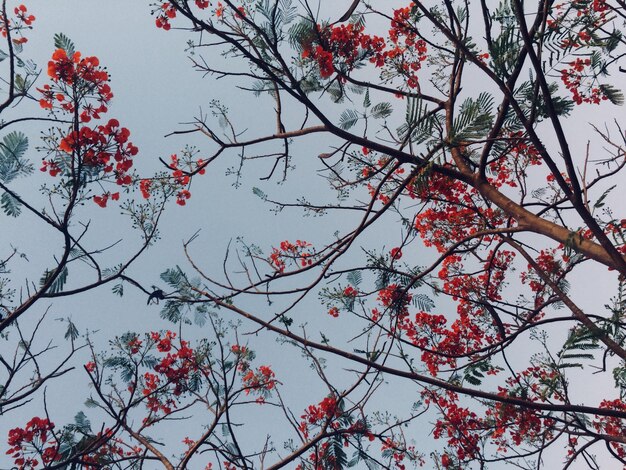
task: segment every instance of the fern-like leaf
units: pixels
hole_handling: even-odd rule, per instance
[[[56,33],[54,36],[54,44],[57,49],[64,49],[69,57],[75,53],[75,46],[72,40],[69,39],[65,34],[61,33]]]
[[[350,109],[346,109],[346,110],[342,112],[339,122],[339,127],[344,130],[347,130],[353,127],[357,123],[361,116],[354,110]]]
[[[12,217],[18,217],[21,213],[21,206],[22,206],[21,202],[10,194],[5,192],[0,198],[0,204],[4,213]]]

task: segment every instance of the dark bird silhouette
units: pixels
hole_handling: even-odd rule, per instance
[[[351,16],[359,4],[361,0],[354,0],[350,7],[338,21],[339,22],[344,22],[348,20]]]
[[[147,301],[147,305],[149,305],[152,303],[159,304],[159,301],[165,299],[165,295],[163,291],[155,286],[151,286],[154,290],[153,291],[149,296]]]

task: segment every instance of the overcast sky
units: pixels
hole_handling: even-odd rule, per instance
[[[32,0],[27,3],[29,11],[37,17],[23,56],[32,58],[44,71],[38,84],[44,84],[46,63],[54,49],[53,34],[62,32],[71,38],[84,56],[95,55],[109,70],[114,97],[108,116],[115,117],[131,131],[131,139],[141,150],[135,161],[139,171],[149,174],[159,168],[158,157],[167,158],[188,143],[197,145],[202,155],[211,151],[210,143],[199,137],[164,137],[167,133],[182,129],[213,99],[219,98],[228,105],[241,128],[248,128],[250,137],[267,129],[267,115],[258,111],[264,104],[271,111],[271,103],[263,99],[254,102],[235,88],[231,80],[213,80],[193,71],[185,49],[189,33],[175,31],[165,32],[156,28],[148,3],[140,0]],[[183,208],[172,205],[163,220],[161,241],[129,271],[147,285],[163,285],[158,276],[164,269],[178,264],[185,265],[181,243],[198,230],[203,229],[192,250],[197,260],[211,272],[219,272],[223,255],[230,240],[241,235],[267,249],[285,239],[327,240],[334,230],[348,226],[349,219],[333,219],[330,225],[313,218],[303,219],[293,212],[277,216],[268,214],[269,207],[251,194],[253,186],[261,187],[267,194],[277,194],[284,200],[293,200],[304,193],[314,194],[324,192],[325,184],[322,178],[311,177],[319,154],[324,151],[323,142],[310,138],[293,148],[298,168],[288,183],[279,186],[259,180],[269,169],[269,165],[256,165],[252,173],[247,171],[242,188],[233,188],[234,178],[224,176],[227,168],[238,162],[226,159],[209,168],[207,174],[195,180],[189,205]],[[52,304],[49,317],[71,316],[81,329],[99,330],[101,340],[128,330],[147,331],[169,326],[158,319],[158,306],[147,307],[144,295],[127,286],[127,295],[120,301],[107,287],[61,302],[41,302],[32,312],[33,318]],[[1,215],[0,245],[14,244],[28,254],[30,262],[20,261],[13,272],[16,278],[30,276],[37,280],[42,268],[52,264],[52,247],[61,248],[61,240],[53,237],[42,244],[42,232],[32,219],[8,220]],[[133,235],[126,222],[94,206],[83,209],[93,220],[93,229],[103,244],[119,239],[130,240]],[[77,387],[75,400],[57,401],[65,393],[62,382],[50,386],[50,406],[55,421],[65,425],[80,408],[85,393]],[[261,357],[284,358],[284,350],[270,338],[255,339]],[[41,156],[34,151],[41,126],[32,125],[19,128],[31,138],[30,156],[37,166]],[[606,276],[600,270],[586,280],[589,291],[606,292]],[[0,438],[21,421],[15,413],[16,420],[0,420]],[[306,383],[290,385],[315,401],[319,399]],[[84,374],[79,370],[71,376],[71,383],[87,383]],[[24,419],[41,412],[36,405],[24,408]],[[593,298],[583,294],[575,298],[583,305],[594,305]],[[112,250],[112,259],[123,258],[126,248],[122,243],[120,249]],[[274,364],[279,374],[288,372],[291,362]],[[397,392],[408,404],[414,391],[405,389]],[[339,12],[351,1],[345,0],[332,5]],[[299,320],[304,322],[307,314],[321,314],[300,309]],[[47,333],[55,333],[56,323],[50,320]],[[5,468],[5,456],[0,453],[0,468]],[[305,182],[296,176],[309,174]]]
[[[185,47],[190,34],[177,31],[165,32],[156,28],[147,2],[120,0],[97,1],[77,0],[34,0],[27,3],[29,11],[37,17],[23,55],[34,60],[43,71],[37,86],[47,82],[46,65],[54,49],[53,35],[61,31],[71,39],[83,56],[96,55],[109,72],[114,96],[107,118],[114,117],[131,130],[131,140],[141,150],[135,160],[139,174],[148,175],[161,168],[158,157],[166,159],[187,144],[197,145],[203,155],[214,150],[205,138],[190,136],[164,138],[167,133],[184,128],[202,110],[207,112],[209,100],[219,99],[229,106],[238,125],[252,136],[267,130],[268,121],[248,94],[244,95],[228,80],[215,80],[193,71]],[[271,164],[258,165],[245,174],[243,187],[233,188],[234,178],[225,176],[227,168],[238,163],[232,156],[211,166],[205,175],[193,183],[191,200],[184,209],[172,204],[161,225],[162,239],[128,272],[148,287],[152,284],[163,285],[158,276],[165,269],[179,264],[186,267],[181,243],[198,230],[203,229],[192,250],[197,261],[209,272],[219,272],[228,243],[241,236],[269,251],[283,239],[328,239],[333,231],[346,225],[347,220],[335,221],[335,226],[319,225],[319,219],[302,218],[296,213],[277,216],[269,213],[270,207],[252,194],[252,186],[261,187],[268,194],[280,193],[283,200],[292,200],[307,193],[321,193],[327,185],[322,178],[310,177],[305,186],[295,178],[279,186],[259,180],[271,169]],[[43,340],[51,337],[62,346],[53,358],[61,357],[64,326],[54,319],[69,316],[81,330],[96,330],[94,341],[103,348],[111,337],[130,330],[141,332],[173,327],[159,318],[157,306],[146,306],[146,296],[127,285],[124,299],[113,296],[109,286],[82,295],[53,302],[39,302],[20,322],[27,329],[49,307]],[[1,214],[0,246],[15,245],[29,257],[14,264],[13,277],[38,280],[43,269],[54,265],[54,256],[63,247],[59,236],[42,228],[36,219],[26,214],[15,221]],[[79,210],[83,221],[91,220],[94,243],[104,245],[123,239],[122,243],[110,252],[110,267],[126,257],[129,244],[135,246],[137,238],[128,221],[116,216],[115,205],[104,210],[88,204]],[[326,392],[308,383],[291,370],[297,359],[291,361],[272,336],[253,338],[260,364],[272,363],[279,377],[290,374],[286,381],[294,397],[298,396],[296,413],[307,403],[319,401]],[[84,356],[75,362],[79,369],[48,386],[47,400],[52,419],[59,425],[69,423],[88,395],[87,378],[79,366],[89,359]],[[310,139],[293,147],[299,171],[311,173],[324,146]],[[40,395],[34,402],[0,421],[0,440],[12,428],[43,412]],[[29,156],[38,169],[42,156],[35,151],[40,133],[47,126],[30,125],[19,128],[30,137]],[[18,186],[23,194],[43,183],[48,176],[36,172],[37,184],[26,180]],[[37,106],[26,105],[13,111],[21,116],[26,112],[43,115]],[[327,320],[324,315],[312,310],[299,313],[301,323],[310,315]],[[85,280],[70,269],[68,286]],[[6,355],[16,342],[0,343],[1,351]],[[191,329],[186,335],[191,338],[202,338],[204,332]],[[0,468],[7,468],[8,458],[0,452]],[[270,112],[273,103],[260,98],[256,103],[265,104]],[[272,424],[265,420],[267,432]]]

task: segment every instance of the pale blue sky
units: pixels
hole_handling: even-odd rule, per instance
[[[209,100],[218,98],[228,105],[241,128],[248,128],[250,137],[273,127],[272,103],[265,98],[255,100],[235,89],[231,80],[214,80],[193,71],[184,48],[189,35],[178,31],[165,32],[156,28],[147,2],[135,0],[32,0],[26,5],[37,18],[24,53],[45,70],[38,84],[44,84],[46,63],[53,50],[53,34],[62,32],[71,38],[83,55],[97,55],[109,71],[115,96],[109,114],[131,130],[131,139],[141,150],[135,161],[139,170],[148,174],[160,168],[158,159],[179,151],[187,142],[197,145],[203,154],[212,150],[205,138],[188,136],[163,138],[166,133],[185,128],[182,123],[191,121],[201,108],[206,111]],[[270,164],[249,165],[241,189],[232,188],[233,177],[223,177],[226,169],[237,162],[230,156],[209,167],[206,175],[195,180],[188,206],[180,208],[172,204],[162,223],[162,239],[130,271],[147,286],[162,283],[159,279],[160,271],[177,264],[185,265],[181,242],[200,228],[202,233],[191,250],[196,260],[210,272],[219,273],[224,252],[230,240],[241,235],[268,251],[283,239],[327,240],[336,229],[348,227],[351,220],[343,217],[326,219],[301,218],[295,210],[276,216],[268,213],[269,207],[251,193],[253,185],[288,202],[304,194],[314,196],[327,190],[324,179],[313,176],[319,153],[326,151],[326,142],[316,137],[304,140],[294,147],[296,171],[286,183],[279,186],[258,180],[269,171]],[[41,302],[33,309],[32,318],[52,304],[50,317],[71,316],[81,329],[99,330],[97,342],[130,329],[142,331],[168,327],[158,316],[158,306],[146,307],[144,295],[127,286],[123,300],[113,296],[107,287],[67,300],[51,303]],[[52,249],[61,245],[57,238],[42,240],[46,236],[28,216],[13,222],[1,216],[0,246],[12,242],[29,255],[30,262],[21,261],[14,268],[14,276],[39,278],[42,269],[51,264]],[[296,370],[297,358],[286,358],[285,347],[276,345],[272,336],[253,338],[261,363],[272,363],[293,394],[295,402],[320,401],[319,391],[305,381],[308,371]],[[69,379],[50,384],[49,405],[55,421],[65,425],[80,408],[86,394],[81,387],[87,379],[79,369]],[[104,243],[132,236],[126,221],[116,216],[114,206],[104,211],[94,205],[83,210],[93,222],[94,242]],[[586,291],[574,291],[575,300],[587,308],[597,308],[597,297],[608,298],[606,273],[600,267],[585,279]],[[335,324],[317,307],[315,295],[298,310],[296,323],[308,322],[330,329],[330,334],[337,334]],[[37,164],[41,157],[34,151],[41,126],[32,125],[21,128],[31,139],[30,157]],[[386,243],[389,249],[400,241],[387,238],[384,225],[365,239],[373,244]],[[416,393],[405,384],[393,398],[396,403],[410,404]],[[0,420],[0,441],[9,429],[21,423],[12,418]],[[340,12],[350,0],[325,4],[329,10]],[[111,253],[112,260],[123,257],[128,249],[123,244]],[[50,321],[46,331],[60,338],[62,333],[55,322]],[[41,406],[24,407],[24,418],[40,413]],[[583,148],[587,134],[581,133],[576,144]],[[414,253],[415,262],[433,254]],[[5,468],[5,455],[0,455],[0,468]],[[196,329],[188,334],[202,336],[202,331]],[[67,383],[72,383],[72,394],[68,395]],[[341,374],[341,363],[332,371]],[[43,113],[34,106],[29,109],[34,113]],[[70,271],[69,283],[77,282]],[[586,114],[579,127],[585,128]],[[581,399],[588,389],[581,387]],[[42,175],[34,175],[40,185]],[[264,427],[272,424],[264,418]],[[21,106],[16,113],[25,113]]]

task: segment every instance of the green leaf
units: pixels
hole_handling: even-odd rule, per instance
[[[373,107],[371,112],[373,117],[377,119],[382,119],[386,118],[392,114],[393,108],[391,104],[387,102],[382,102],[377,104]]]
[[[135,368],[132,362],[125,357],[118,356],[106,358],[103,362],[103,365],[112,369],[120,371],[120,375],[123,381],[127,383],[133,378],[134,374]]]
[[[614,185],[606,190],[598,199],[595,203],[593,207],[596,208],[600,208],[604,206],[604,201],[608,195],[617,185]]]
[[[11,164],[21,167],[28,167],[27,172],[30,173],[33,171],[32,165],[28,165],[28,163],[22,160],[23,157],[29,145],[28,138],[21,132],[15,131],[6,135],[0,144],[0,161],[2,165]]]
[[[620,30],[614,29],[612,33],[605,39],[604,48],[607,53],[611,53],[613,51],[618,47],[622,40],[622,34]]]
[[[112,288],[112,292],[117,295],[121,297],[124,295],[124,288],[123,283],[117,283],[119,284],[115,284]]]
[[[89,420],[84,412],[80,411],[74,416],[74,421],[76,428],[85,434],[91,433],[91,425]]]
[[[0,50],[0,62],[4,60],[8,57],[8,53],[7,55],[4,51]]]
[[[339,127],[344,130],[347,130],[353,127],[357,123],[360,118],[359,114],[354,110],[348,109],[343,111],[340,117],[339,123]]]
[[[179,288],[184,281],[186,281],[186,277],[180,267],[176,265],[176,268],[172,268],[168,269],[164,272],[160,276],[163,281],[167,283],[172,287]]]
[[[260,189],[256,187],[253,187],[252,190],[253,194],[255,194],[255,195],[263,200],[267,200],[267,195]]]
[[[27,82],[21,74],[16,74],[15,77],[15,87],[18,92],[22,92],[26,90],[26,86]]]
[[[205,306],[199,306],[201,307],[197,307],[194,313],[194,323],[199,326],[201,327],[205,325],[207,320],[208,314]]]
[[[568,354],[562,354],[560,355],[560,359],[586,359],[590,360],[594,359],[595,355],[588,353],[582,353],[574,354],[570,353]]]
[[[607,84],[601,84],[599,87],[601,91],[607,98],[610,102],[616,105],[620,105],[620,106],[624,104],[624,96],[622,91],[611,85]]]
[[[519,57],[520,43],[519,30],[516,25],[510,24],[503,27],[499,36],[492,41],[489,51],[494,69],[497,74],[500,78],[508,78],[518,62]]]
[[[340,470],[346,467],[348,463],[347,456],[344,449],[343,440],[341,436],[335,436],[332,440],[332,445],[328,449],[328,455],[334,457],[332,460],[330,459],[329,464],[327,468],[333,468],[333,470]]]
[[[432,311],[434,309],[435,305],[434,301],[426,295],[421,293],[416,293],[413,297],[412,301],[414,305],[421,310],[428,312]]]
[[[477,378],[471,375],[466,375],[465,378],[466,381],[475,386],[477,386],[481,384],[483,382]]]
[[[300,52],[303,50],[303,46],[309,45],[315,36],[314,23],[304,18],[302,21],[293,25],[288,32],[288,40],[290,45],[295,49]]]
[[[54,36],[54,44],[57,49],[61,49],[65,50],[68,56],[75,54],[75,46],[73,42],[67,36],[62,33],[56,33]]]
[[[364,97],[363,105],[365,108],[369,108],[371,106],[371,102],[370,98],[369,89],[367,89],[367,90]]]
[[[334,103],[340,103],[344,101],[345,95],[343,86],[333,81],[329,86],[326,87],[326,91],[331,97]]]
[[[347,276],[346,278],[349,283],[354,287],[358,287],[359,285],[362,281],[362,275],[360,271],[351,271]]]
[[[461,106],[459,116],[454,120],[453,133],[451,140],[453,144],[458,144],[466,140],[473,139],[479,139],[485,136],[492,126],[493,122],[492,110],[494,101],[492,96],[488,93],[484,92],[479,95],[477,99],[467,98]]]
[[[99,402],[94,399],[91,397],[90,397],[84,403],[86,407],[91,408],[95,408],[99,406]]]
[[[415,143],[422,143],[432,137],[434,130],[438,123],[436,116],[428,116],[428,108],[420,98],[407,98],[406,103],[405,122],[399,126],[397,130],[399,139],[403,141],[409,140]]]
[[[75,341],[79,336],[79,332],[75,324],[69,319],[67,319],[68,324],[67,327],[66,331],[64,335],[64,339],[69,340]]]
[[[165,319],[173,323],[177,323],[181,320],[183,316],[182,307],[182,303],[177,301],[172,300],[168,300],[165,304],[161,310],[160,314],[161,318]]]
[[[68,270],[65,265],[56,278],[50,285],[46,293],[54,294],[62,291],[65,284],[67,280],[68,274]],[[47,269],[44,273],[40,279],[40,287],[42,287],[48,283],[55,271],[54,269],[49,270]]]
[[[20,201],[15,198],[10,194],[5,192],[0,198],[0,204],[5,214],[6,214],[12,217],[18,217],[21,213],[21,207],[22,205]]]
[[[574,368],[578,368],[583,369],[583,365],[579,363],[562,363],[556,366],[559,369]]]

